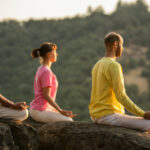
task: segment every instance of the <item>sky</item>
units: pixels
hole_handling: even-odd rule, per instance
[[[48,19],[55,18],[59,18],[70,17],[74,16],[78,14],[81,15],[85,13],[89,5],[90,6],[93,8],[97,8],[95,7],[101,6],[103,7],[106,13],[110,13],[114,10],[118,0],[0,0],[0,20],[10,19],[23,20],[27,20],[31,18],[38,19],[46,18]],[[135,0],[122,0],[122,2],[126,2],[131,3],[137,1]],[[145,0],[146,2],[149,6],[150,8],[150,0]]]

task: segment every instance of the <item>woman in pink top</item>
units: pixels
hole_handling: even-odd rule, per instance
[[[57,47],[56,44],[45,42],[40,47],[40,48],[35,49],[31,52],[31,56],[34,58],[36,58],[40,57],[41,61],[41,66],[39,66],[35,75],[34,82],[34,99],[31,103],[29,113],[30,111],[30,116],[35,120],[41,122],[46,122],[65,121],[73,121],[72,118],[74,116],[72,113],[72,111],[67,111],[62,109],[56,104],[55,100],[58,86],[58,82],[56,77],[54,73],[52,72],[51,67],[52,63],[57,61],[57,55],[56,51]]]

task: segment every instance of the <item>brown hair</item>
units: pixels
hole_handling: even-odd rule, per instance
[[[106,48],[108,46],[112,46],[116,40],[117,41],[120,42],[120,38],[122,38],[120,34],[119,36],[119,34],[114,32],[111,32],[109,33],[105,36],[104,41]]]
[[[47,42],[43,42],[45,43],[41,44],[40,48],[33,49],[31,53],[31,56],[34,58],[42,57],[43,59],[45,57],[46,53],[50,52],[57,49],[57,45],[53,43]]]

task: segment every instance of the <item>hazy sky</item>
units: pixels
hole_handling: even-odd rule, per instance
[[[0,20],[11,18],[16,19],[22,20],[30,18],[37,18],[35,19],[44,18],[58,18],[68,16],[73,16],[77,14],[84,14],[86,11],[88,6],[90,6],[93,8],[95,8],[101,5],[105,10],[108,13],[113,11],[115,7],[118,0],[0,0]],[[137,0],[121,0],[124,2],[134,2]],[[149,5],[150,7],[150,0],[145,0]]]

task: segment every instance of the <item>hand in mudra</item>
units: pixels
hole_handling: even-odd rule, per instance
[[[63,110],[62,109],[60,113],[68,117],[71,117],[72,118],[76,116],[78,114],[73,114],[72,111]]]
[[[150,120],[150,111],[146,111],[148,112],[145,112],[144,117],[143,115],[144,119],[146,119]]]
[[[28,108],[29,106],[25,103],[27,102],[18,102],[16,103],[15,103],[13,108],[19,110],[24,110]]]

